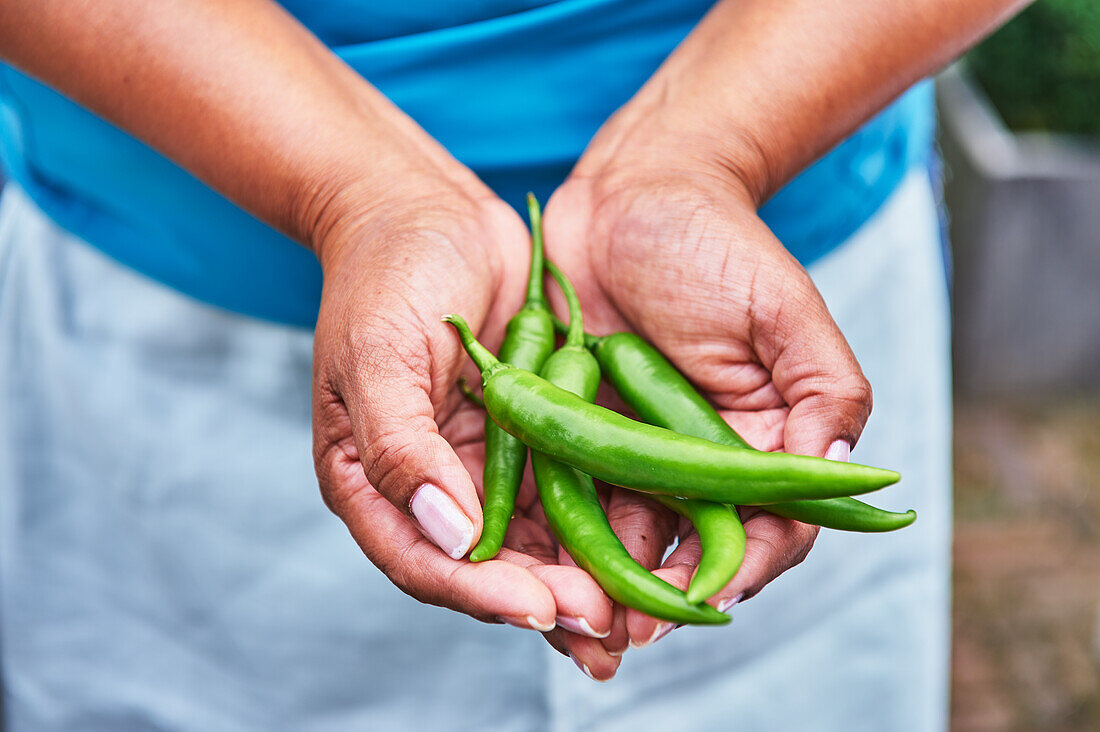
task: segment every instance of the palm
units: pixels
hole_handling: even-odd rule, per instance
[[[782,450],[788,408],[754,343],[754,289],[768,264],[751,256],[757,249],[731,245],[756,233],[759,224],[714,214],[715,206],[702,207],[698,202],[674,204],[659,208],[640,200],[621,202],[604,200],[594,216],[591,202],[595,196],[585,183],[570,183],[559,190],[547,211],[548,244],[552,255],[572,276],[584,305],[586,330],[599,334],[625,330],[636,332],[657,345],[720,410],[733,427],[759,450]],[[620,209],[609,222],[606,211]],[[648,209],[645,216],[636,215],[639,208]]]
[[[560,188],[546,209],[547,250],[574,280],[585,310],[587,330],[599,334],[625,330],[636,332],[654,343],[719,409],[724,418],[756,449],[801,451],[813,440],[803,418],[791,429],[791,405],[808,391],[804,356],[815,349],[843,364],[855,363],[837,331],[804,270],[787,253],[747,203],[731,192],[700,187],[696,180],[661,176],[647,181],[634,180],[628,189],[609,190],[596,179],[576,178]],[[805,555],[817,530],[754,509],[742,510],[749,541],[742,570],[725,591],[728,597],[753,593]],[[688,531],[657,573],[683,588],[690,579],[700,552],[697,537]],[[630,549],[631,532],[677,522],[641,497],[627,496],[617,500],[646,504],[649,521],[616,528]],[[818,343],[812,338],[791,350],[783,338],[807,334],[789,325],[798,320],[792,308],[801,309],[809,322],[825,323]],[[647,638],[656,627],[635,615],[631,621],[631,637]],[[664,551],[650,551],[644,560],[657,563]]]

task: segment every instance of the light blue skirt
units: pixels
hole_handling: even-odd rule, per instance
[[[16,188],[9,186],[0,203],[0,656],[8,730],[357,730],[361,729],[626,730],[938,730],[947,727],[950,533],[950,403],[948,305],[935,203],[926,174],[918,170],[856,235],[810,270],[875,389],[875,411],[852,458],[901,470],[905,480],[872,500],[889,509],[917,508],[919,522],[897,534],[869,536],[823,531],[809,559],[734,611],[728,628],[680,629],[650,649],[628,651],[616,680],[592,683],[534,633],[483,623],[409,599],[368,562],[319,498],[310,455],[311,334],[215,310],[128,271],[55,226]]]

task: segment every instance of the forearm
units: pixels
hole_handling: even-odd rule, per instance
[[[624,110],[607,139],[607,149],[620,149],[640,123],[652,127],[652,117],[658,117],[664,136],[684,141],[685,154],[707,158],[706,163],[743,184],[758,204],[915,81],[932,72],[997,26],[1029,0],[787,0],[724,0],[711,11]],[[651,130],[635,139],[653,139]]]
[[[251,212],[307,244],[317,244],[340,217],[355,209],[368,209],[412,182],[463,175],[462,170],[432,139],[271,0],[99,0],[77,4],[67,0],[0,0],[0,55],[153,146]]]

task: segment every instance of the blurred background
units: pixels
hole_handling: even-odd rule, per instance
[[[992,730],[1100,730],[1100,0],[1040,0],[941,75],[937,81],[946,197],[952,246],[956,376],[955,465],[956,487],[952,728],[961,732]]]
[[[1100,730],[1100,3],[1095,0],[1041,0],[984,42],[939,78],[938,93],[947,208],[954,263],[954,341],[956,376],[955,451],[956,484],[952,727],[957,730]]]

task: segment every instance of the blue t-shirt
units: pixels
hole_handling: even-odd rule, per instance
[[[425,0],[412,3],[365,3],[361,0],[285,0],[282,4],[343,59],[403,109],[507,201],[519,207],[527,189],[544,199],[562,182],[598,127],[632,96],[710,7],[711,0]],[[218,306],[278,322],[312,327],[319,302],[321,272],[311,253],[260,222],[151,149],[43,85],[9,67],[0,65],[0,163],[51,218],[114,258],[185,293]],[[761,210],[761,215],[795,256],[807,265],[846,239],[882,204],[910,166],[925,159],[931,144],[933,117],[930,84],[915,87],[779,192]]]

